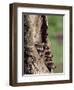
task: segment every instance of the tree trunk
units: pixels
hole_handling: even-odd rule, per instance
[[[48,30],[47,32],[48,28],[48,24],[47,17],[44,15],[27,15],[23,14],[23,16],[24,20],[23,18],[24,24],[23,23],[24,27],[24,74],[37,74],[48,73],[52,72],[53,68],[54,64],[53,66],[53,61],[52,59],[53,55],[51,53],[50,43],[48,41]]]

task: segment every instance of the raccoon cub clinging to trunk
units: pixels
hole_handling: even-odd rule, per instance
[[[36,74],[49,73],[53,72],[54,66],[53,61],[52,57],[53,59],[53,54],[52,56],[50,44],[48,41],[48,23],[47,16],[43,15],[27,15],[23,14],[24,26],[24,74]]]

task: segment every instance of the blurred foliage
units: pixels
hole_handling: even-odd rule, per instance
[[[51,46],[53,55],[53,59],[56,66],[56,68],[54,72],[55,72],[59,73],[63,71],[63,16],[59,15],[48,15],[48,36],[50,41],[48,42],[51,42]]]

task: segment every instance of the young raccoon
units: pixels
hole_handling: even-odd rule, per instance
[[[48,41],[48,26],[47,17],[44,15],[24,15],[24,48],[25,46],[24,50],[25,48],[24,53],[25,57],[24,58],[24,73],[27,74],[36,74],[52,72],[54,64],[53,63],[53,59],[52,61],[53,54],[52,56],[50,48],[50,43]],[[30,55],[31,54],[33,55]]]

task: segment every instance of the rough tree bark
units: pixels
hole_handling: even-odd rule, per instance
[[[25,15],[24,13],[24,74],[37,74],[48,73],[52,72],[54,67],[52,58],[53,56],[51,53],[50,43],[48,41],[48,29],[47,31],[48,27],[48,23],[47,18],[45,15]]]

